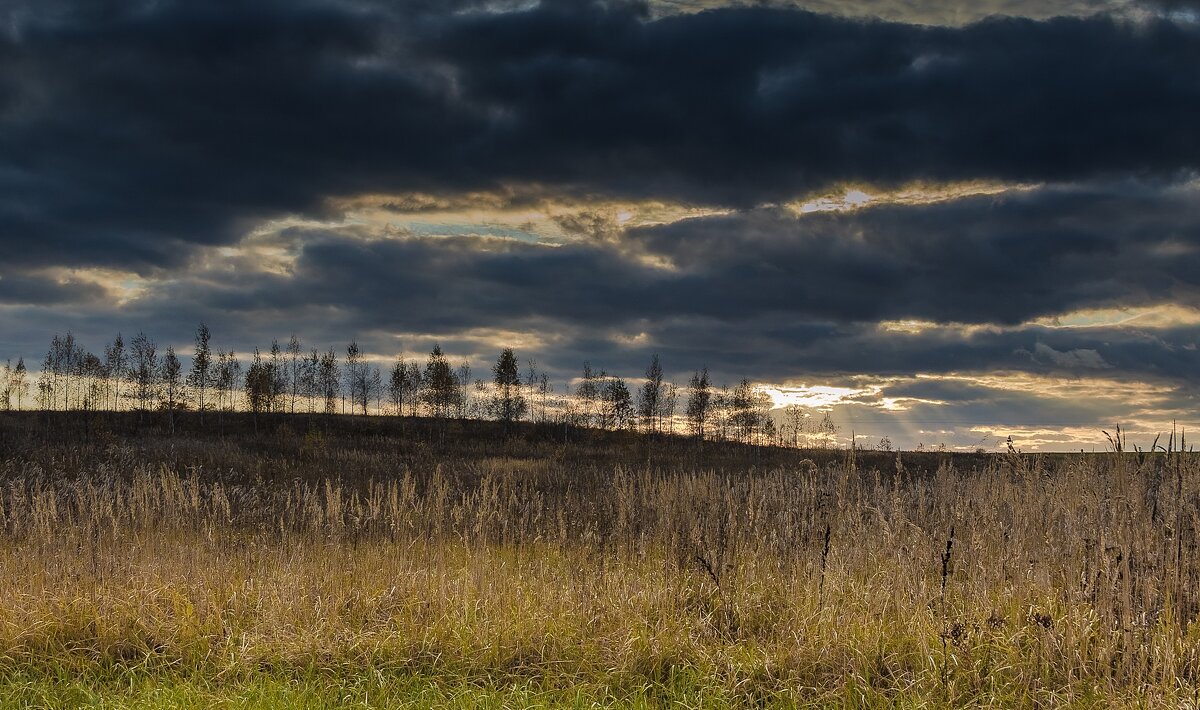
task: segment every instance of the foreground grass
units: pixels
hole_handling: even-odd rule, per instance
[[[409,457],[386,447],[348,450],[307,436],[301,449],[278,445],[275,453],[175,440],[159,449],[53,447],[0,459],[0,707],[628,707],[1101,706],[1195,707],[1200,665],[1199,465],[1190,456],[1121,456],[1045,460],[1014,455],[971,469],[910,470],[898,456],[885,471],[855,461],[706,469],[693,464],[650,467],[589,455]]]
[[[526,681],[499,684],[382,672],[311,672],[288,675],[274,674],[221,678],[198,672],[185,675],[176,672],[122,669],[84,674],[37,675],[26,672],[13,674],[0,683],[0,706],[18,708],[197,708],[415,708],[583,708],[606,707],[639,708],[737,708],[737,699],[681,679],[678,683],[646,687],[627,692],[583,684],[567,689],[547,689]]]
[[[565,688],[526,680],[473,680],[370,669],[281,672],[216,676],[200,670],[184,673],[174,669],[112,668],[82,673],[15,671],[0,679],[0,708],[161,708],[165,709],[258,708],[633,708],[718,709],[752,707],[775,708],[840,708],[962,706],[987,707],[1196,707],[1196,692],[1144,690],[1117,694],[1098,692],[1065,697],[1052,693],[1036,696],[983,695],[973,698],[948,698],[916,688],[886,694],[865,685],[849,685],[836,692],[803,689],[752,698],[712,683],[712,679],[685,670],[665,683],[646,683],[630,689],[582,681]]]
[[[476,683],[453,683],[453,679],[410,676],[360,675],[310,675],[299,677],[262,676],[231,681],[215,681],[207,675],[184,677],[162,674],[129,673],[103,677],[15,677],[0,687],[0,706],[19,708],[262,708],[495,708],[641,708],[716,709],[745,707],[744,700],[718,689],[683,682],[673,685],[652,685],[627,692],[582,684],[570,689],[544,689],[526,681],[501,686]],[[834,706],[862,707],[863,696],[848,698],[825,698],[821,701],[779,697],[754,704],[760,707]],[[921,699],[914,697],[906,700],[915,704]],[[906,702],[902,697],[890,701]]]

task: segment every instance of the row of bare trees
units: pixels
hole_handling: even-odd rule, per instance
[[[622,378],[584,364],[581,376],[559,393],[533,359],[521,364],[511,347],[502,350],[487,379],[473,379],[469,362],[454,366],[436,344],[423,365],[400,354],[385,372],[353,341],[341,354],[335,349],[307,348],[294,334],[285,346],[274,340],[267,351],[253,350],[245,363],[231,350],[213,349],[209,327],[199,325],[187,369],[171,345],[161,352],[156,342],[141,331],[127,343],[119,333],[98,356],[84,349],[71,333],[53,338],[35,382],[33,403],[43,410],[157,410],[167,412],[173,428],[176,410],[300,413],[348,413],[447,418],[491,418],[508,424],[522,420],[618,430],[635,428],[648,433],[686,433],[698,438],[800,446],[831,442],[838,433],[827,413],[818,425],[808,410],[790,406],[781,421],[772,415],[772,400],[745,378],[733,388],[713,386],[707,368],[695,372],[683,388],[667,380],[657,353],[633,388]],[[0,387],[0,409],[27,408],[30,381],[23,358],[14,366],[6,362]]]

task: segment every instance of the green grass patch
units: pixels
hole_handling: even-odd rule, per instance
[[[746,697],[735,696],[698,675],[682,671],[664,683],[624,689],[584,682],[564,687],[545,687],[534,681],[471,679],[391,672],[369,669],[353,674],[336,674],[323,671],[214,674],[199,672],[176,672],[140,669],[114,668],[84,672],[7,671],[0,680],[0,707],[49,709],[102,708],[220,709],[253,708],[470,708],[474,709],[529,708],[732,708],[745,706]],[[794,707],[794,699],[778,699],[760,706]]]

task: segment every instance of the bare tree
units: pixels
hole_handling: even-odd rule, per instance
[[[362,413],[366,415],[370,394],[370,368],[363,358],[362,352],[356,341],[352,341],[347,349],[345,369],[346,384],[351,400],[351,412],[353,412],[354,406],[358,405],[362,407]]]
[[[647,431],[656,433],[659,429],[663,391],[663,372],[658,354],[654,354],[645,374],[646,380],[639,391],[638,406],[638,415],[642,420]]]
[[[61,365],[59,360],[60,344],[60,337],[56,334],[52,340],[41,366],[38,382],[38,403],[40,409],[53,410],[57,402],[58,382],[61,371]]]
[[[547,421],[547,403],[550,393],[554,390],[550,382],[549,376],[546,372],[542,372],[539,377],[538,390],[540,401],[540,410],[539,421],[543,423]]]
[[[692,435],[701,440],[705,438],[711,410],[712,400],[711,384],[707,367],[694,373],[689,383],[689,395],[686,407],[686,413]]]
[[[361,377],[357,387],[357,394],[352,397],[351,408],[352,414],[356,403],[363,415],[369,414],[370,403],[374,400],[377,406],[381,406],[380,400],[383,395],[383,385],[381,373],[378,367],[363,361]]]
[[[418,404],[423,386],[423,376],[421,368],[416,362],[408,363],[409,374],[405,383],[406,388],[406,398],[409,404],[410,414],[414,416],[419,416]]]
[[[16,365],[13,371],[13,386],[17,399],[17,410],[23,409],[22,401],[23,397],[27,390],[28,384],[26,380],[27,372],[23,357],[19,357]]]
[[[324,402],[324,413],[333,415],[337,410],[337,401],[340,391],[339,368],[335,351],[331,348],[321,356],[318,373],[318,379]]]
[[[594,372],[589,362],[584,362],[581,381],[576,390],[576,397],[579,402],[584,425],[592,425],[596,412],[596,405],[600,395],[600,382],[605,375]]]
[[[78,346],[72,333],[69,330],[66,336],[54,335],[43,363],[41,376],[39,380],[39,397],[42,407],[48,409],[60,408],[66,410],[71,408],[72,384],[78,389],[78,381],[81,375],[84,350]]]
[[[249,410],[256,415],[268,411],[272,408],[272,393],[274,388],[273,375],[269,362],[265,362],[259,350],[255,348],[250,364],[246,372],[245,381],[245,392]]]
[[[159,366],[156,343],[147,337],[144,332],[139,332],[130,343],[131,359],[127,377],[133,388],[134,396],[138,409],[142,411],[148,410],[152,401],[156,398]]]
[[[55,358],[58,373],[62,378],[60,390],[62,395],[62,409],[67,410],[71,409],[74,401],[74,406],[78,407],[83,394],[82,379],[83,363],[85,352],[78,344],[72,332],[68,331],[65,337],[56,340],[58,351]]]
[[[800,448],[801,435],[806,431],[807,414],[803,407],[795,404],[791,404],[785,408],[784,419],[783,432],[785,436],[790,433],[791,443],[792,448]]]
[[[44,410],[53,409],[54,403],[54,388],[51,351],[49,351],[43,361],[37,383],[36,400],[38,408]]]
[[[404,406],[407,403],[411,409],[415,403],[415,393],[419,387],[420,372],[416,364],[407,362],[401,352],[392,368],[389,377],[388,393],[395,412],[397,416],[404,416]]]
[[[422,393],[422,398],[429,407],[434,417],[443,418],[449,416],[452,411],[458,396],[459,386],[458,379],[450,366],[439,345],[435,344],[425,368],[423,379],[424,389]]]
[[[301,371],[301,395],[307,403],[307,410],[310,415],[314,410],[316,399],[320,392],[319,380],[320,364],[320,353],[314,348],[304,359]]]
[[[407,370],[402,352],[393,364],[389,374],[388,389],[389,400],[392,406],[392,411],[398,416],[402,416],[402,409],[405,398],[404,382],[407,376]]]
[[[235,393],[238,387],[238,381],[241,371],[241,365],[233,351],[229,350],[225,352],[218,351],[214,386],[217,392],[219,408],[232,410],[236,409],[235,402]]]
[[[303,359],[301,342],[294,332],[290,338],[287,348],[289,373],[288,378],[290,385],[290,413],[295,413],[296,399],[302,388],[302,379]]]
[[[270,354],[269,368],[270,378],[270,411],[284,411],[284,398],[289,389],[288,376],[288,371],[284,363],[282,350],[277,339],[273,339]]]
[[[456,388],[454,401],[456,416],[462,418],[469,416],[469,412],[477,407],[471,396],[472,371],[469,361],[463,360],[455,371]]]
[[[186,393],[184,389],[184,378],[182,372],[182,364],[176,355],[172,346],[168,346],[161,365],[160,377],[161,385],[161,406],[167,411],[170,431],[174,434],[175,424],[175,412],[184,406],[186,401]]]
[[[115,410],[119,408],[120,396],[120,384],[126,378],[127,370],[127,356],[122,336],[119,332],[113,342],[105,348],[105,369],[112,382],[111,392],[112,400],[111,409]]]
[[[345,380],[345,388],[350,392],[351,408],[351,414],[357,401],[357,397],[359,382],[363,381],[365,387],[365,376],[364,367],[361,361],[361,351],[356,341],[352,341],[347,348],[343,372]]]
[[[601,390],[601,400],[603,404],[601,427],[621,430],[629,428],[634,420],[634,410],[632,402],[632,396],[624,380],[618,377],[613,377],[606,380]]]
[[[838,429],[833,420],[830,412],[826,411],[822,419],[819,429],[822,441],[822,448],[828,448],[831,443],[836,444]],[[853,447],[853,439],[851,444]]]
[[[492,404],[491,392],[492,388],[490,383],[479,378],[474,380],[473,388],[474,392],[468,414],[469,417],[482,419],[487,416],[493,416],[491,408]]]
[[[730,416],[732,425],[739,440],[745,443],[750,443],[758,427],[757,411],[754,406],[753,388],[748,379],[743,378],[734,390],[731,399],[730,406],[731,412]]]
[[[366,400],[374,399],[376,403],[376,409],[377,413],[382,411],[382,399],[384,390],[382,376],[380,368],[376,365],[371,365],[367,385]],[[364,414],[366,414],[366,409],[364,406]]]
[[[714,394],[712,402],[714,423],[717,429],[716,435],[719,440],[728,440],[731,423],[731,407],[732,397],[727,384],[723,384],[720,390]]]
[[[536,416],[534,403],[538,378],[538,374],[536,368],[536,361],[533,359],[528,359],[526,363],[527,367],[524,383],[527,393],[526,398],[529,403],[527,410],[530,421],[534,420]]]
[[[78,378],[82,397],[76,401],[80,408],[87,410],[94,410],[103,409],[106,397],[106,388],[107,378],[103,361],[93,353],[84,351],[79,365]]]
[[[70,385],[71,370],[70,353],[74,345],[73,335],[69,331],[66,337],[61,337],[56,334],[52,340],[49,357],[55,388],[50,408],[59,408],[58,397],[62,400],[61,409],[65,410],[69,409]]]
[[[490,409],[493,415],[505,424],[506,433],[512,423],[523,417],[527,408],[527,402],[521,389],[521,381],[518,363],[512,348],[504,348],[493,368],[495,390],[491,400]]]
[[[663,427],[665,421],[665,428],[668,433],[674,434],[675,428],[675,415],[677,407],[678,395],[678,387],[674,382],[664,384],[660,398],[657,415],[660,431]]]
[[[212,379],[212,358],[210,348],[210,331],[204,323],[200,323],[197,329],[195,337],[195,349],[192,359],[192,365],[187,382],[196,394],[197,409],[202,413],[209,407],[205,396]]]
[[[760,445],[779,445],[779,428],[774,419],[769,414],[764,412],[760,419],[761,423],[761,432],[759,441]]]
[[[5,362],[2,375],[2,380],[0,380],[0,411],[9,411],[13,408],[11,400],[13,392],[13,371],[10,359]]]
[[[20,410],[23,408],[22,400],[28,388],[27,377],[27,369],[24,362],[23,357],[18,357],[17,363],[13,371],[13,386],[15,394],[17,398],[17,409]]]

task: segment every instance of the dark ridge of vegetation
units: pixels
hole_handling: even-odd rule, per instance
[[[28,411],[0,413],[0,455],[33,459],[105,457],[111,447],[126,447],[151,461],[181,462],[191,456],[209,470],[235,468],[243,456],[305,468],[304,478],[325,475],[352,476],[355,470],[337,470],[337,461],[353,458],[376,459],[381,463],[363,468],[362,473],[379,477],[390,475],[396,466],[415,467],[432,462],[470,461],[497,457],[643,467],[652,469],[742,471],[783,466],[823,466],[847,461],[850,451],[830,448],[802,449],[727,441],[700,441],[689,436],[582,427],[571,424],[389,416],[179,411],[169,423],[167,412],[96,412]],[[964,471],[984,468],[996,461],[994,454],[918,451],[888,452],[858,449],[852,453],[858,468],[894,473],[897,463],[911,473],[931,474],[945,464]]]

